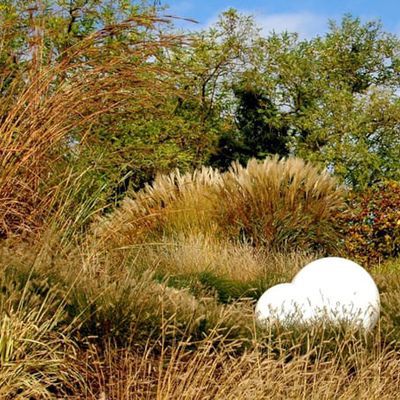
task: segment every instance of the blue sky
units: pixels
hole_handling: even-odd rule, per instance
[[[326,31],[328,19],[340,20],[341,16],[347,12],[364,20],[380,19],[384,25],[384,29],[400,35],[400,0],[296,0],[274,0],[256,0],[252,1],[236,0],[165,0],[161,3],[170,5],[168,13],[178,16],[194,18],[201,24],[192,29],[208,26],[214,22],[222,11],[232,7],[246,13],[255,15],[258,24],[266,34],[272,30],[278,31],[286,30],[298,32],[303,37],[309,38]]]

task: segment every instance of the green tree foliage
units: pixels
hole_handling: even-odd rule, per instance
[[[301,156],[331,165],[336,173],[342,176],[349,184],[361,188],[385,177],[399,179],[399,158],[400,154],[399,125],[400,106],[398,91],[400,82],[399,67],[399,40],[394,36],[383,32],[380,23],[370,22],[363,25],[358,18],[345,17],[339,26],[332,23],[330,31],[325,37],[311,41],[310,45],[314,47],[314,65],[315,79],[309,81],[308,86],[319,95],[312,98],[314,102],[303,109],[300,127],[304,127],[309,135],[301,137],[296,146],[297,153]]]
[[[348,15],[339,23],[331,22],[329,31],[323,36],[301,41],[296,33],[271,34],[267,37],[262,37],[253,20],[240,15],[232,10],[222,16],[218,23],[202,36],[208,41],[210,47],[205,47],[209,57],[219,65],[218,50],[229,58],[229,73],[216,74],[219,78],[214,80],[212,93],[205,91],[207,100],[212,104],[228,129],[219,132],[219,141],[210,161],[213,166],[226,167],[233,159],[246,160],[250,156],[263,157],[267,154],[296,155],[323,164],[342,178],[347,184],[360,189],[384,178],[399,179],[400,139],[399,131],[400,113],[399,88],[400,82],[399,39],[394,35],[384,32],[380,23],[375,21],[365,23]],[[202,76],[213,76],[212,69],[204,62]],[[231,43],[232,37],[237,38],[236,47]],[[216,34],[218,39],[215,43],[210,37]],[[230,29],[228,37],[224,30],[227,25]]]
[[[190,46],[184,46],[174,53],[174,58],[181,60],[180,67],[179,87],[183,89],[187,99],[180,103],[180,112],[184,110],[186,118],[198,121],[198,128],[202,133],[203,141],[209,145],[203,148],[203,161],[207,161],[211,164],[225,169],[235,160],[239,159],[244,162],[251,156],[241,134],[237,131],[234,115],[234,111],[236,103],[233,87],[240,75],[247,67],[249,63],[249,58],[258,39],[258,30],[252,17],[241,15],[231,9],[223,13],[215,25],[208,29],[190,34]]]
[[[344,179],[350,185],[361,188],[383,178],[399,179],[400,140],[399,129],[400,104],[399,97],[400,72],[399,53],[400,47],[398,38],[383,31],[380,23],[374,21],[363,24],[359,19],[345,16],[339,25],[332,22],[328,33],[324,36],[309,40],[299,40],[296,34],[274,34],[264,39],[259,37],[249,56],[249,66],[239,74],[237,80],[240,90],[236,89],[237,105],[235,113],[239,130],[244,142],[249,144],[256,151],[285,155],[288,151],[303,158],[323,163]]]
[[[227,169],[235,161],[245,164],[247,160],[254,157],[260,159],[264,158],[268,155],[275,154],[282,156],[286,156],[289,154],[288,145],[290,138],[290,128],[285,125],[277,108],[263,91],[263,89],[257,88],[242,83],[232,88],[237,102],[235,114],[235,128],[227,132],[222,134],[219,138],[217,149],[210,158],[211,165],[223,169]]]
[[[244,142],[252,157],[262,158],[269,154],[288,155],[288,150],[289,128],[286,126],[281,126],[281,121],[278,109],[272,102],[269,97],[260,90],[249,87],[239,87],[234,90],[235,95],[238,100],[238,104],[236,112],[236,119],[238,127],[243,136]]]

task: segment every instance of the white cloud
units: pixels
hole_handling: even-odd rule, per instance
[[[267,15],[254,15],[258,25],[262,28],[262,31],[266,36],[272,32],[280,33],[285,31],[298,33],[301,38],[311,38],[319,34],[320,35],[324,33],[327,29],[328,18],[324,16],[307,12],[301,12],[297,13],[279,13]]]
[[[253,15],[257,24],[261,29],[264,36],[268,35],[272,32],[281,33],[285,31],[292,33],[298,33],[301,39],[309,39],[318,35],[322,35],[327,31],[328,25],[328,20],[332,18],[326,16],[304,11],[295,13],[276,13],[268,14],[256,12],[254,10],[242,9],[239,12],[245,15]],[[207,22],[198,26],[201,29],[206,29],[213,25],[217,22],[219,13],[210,18]]]

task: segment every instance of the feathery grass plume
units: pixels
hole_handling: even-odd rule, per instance
[[[58,206],[57,197],[61,183],[67,175],[60,173],[59,163],[70,149],[76,137],[82,144],[90,140],[91,126],[106,114],[120,112],[128,103],[131,108],[135,105],[139,111],[154,109],[172,91],[177,91],[165,77],[173,73],[166,65],[162,67],[151,61],[158,53],[180,41],[180,37],[156,34],[155,25],[167,20],[144,15],[116,25],[108,26],[84,38],[55,57],[53,53],[46,51],[46,38],[40,32],[40,16],[34,27],[38,33],[32,52],[32,59],[27,59],[24,68],[13,73],[12,83],[1,88],[0,110],[2,117],[0,121],[0,235],[4,236],[12,232],[29,231],[38,226],[46,215]],[[110,39],[120,33],[131,32],[123,49],[117,52]],[[1,69],[0,83],[8,82],[7,77],[10,71]],[[155,33],[144,38],[139,31],[144,28]],[[0,34],[7,35],[7,29],[0,29]]]
[[[326,172],[321,172],[317,167],[298,158],[279,159],[275,156],[262,162],[252,159],[245,168],[238,163],[234,163],[229,172],[223,175],[221,182],[217,187],[218,195],[218,211],[216,215],[218,224],[227,236],[233,239],[242,239],[256,245],[261,245],[268,248],[284,250],[305,249],[331,251],[338,245],[338,234],[334,214],[344,206],[343,191],[333,177]]]
[[[229,239],[236,243],[242,241],[275,250],[300,249],[304,250],[333,251],[338,244],[338,232],[334,215],[344,206],[343,191],[333,177],[310,164],[296,158],[283,159],[273,158],[260,162],[252,159],[245,168],[236,162],[227,173],[221,174],[211,168],[204,168],[193,173],[182,175],[177,171],[167,176],[159,176],[152,185],[124,200],[120,208],[104,220],[95,228],[97,235],[105,246],[117,248],[158,239],[163,236],[181,232],[185,235],[196,234],[210,235],[221,240]]]
[[[214,212],[215,201],[212,197],[209,188],[216,185],[221,179],[220,173],[212,168],[204,167],[191,173],[181,174],[178,170],[166,175],[159,175],[152,184],[147,184],[144,189],[123,200],[121,206],[110,215],[100,220],[94,228],[94,232],[102,245],[116,248],[145,242],[161,236],[166,233],[177,234],[181,232],[190,232],[205,233],[215,230],[213,222],[209,215]]]

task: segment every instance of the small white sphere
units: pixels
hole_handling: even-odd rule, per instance
[[[304,306],[305,299],[303,293],[294,285],[290,283],[282,283],[274,286],[270,288],[261,296],[256,305],[255,312],[256,318],[258,323],[262,324],[274,323],[278,322],[282,324],[297,322],[301,321],[302,317],[305,313]]]
[[[328,257],[309,263],[295,277],[292,282],[298,291],[302,291],[305,295],[312,312],[307,315],[308,320],[326,318],[332,322],[346,321],[369,330],[374,327],[379,317],[380,307],[379,293],[376,284],[368,272],[359,265],[347,259],[336,257]]]

